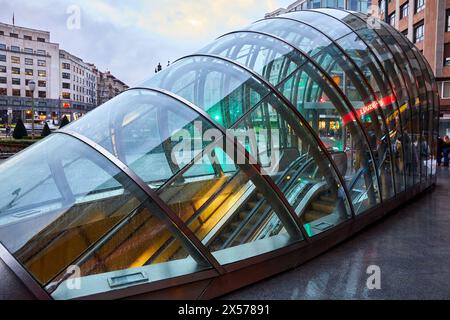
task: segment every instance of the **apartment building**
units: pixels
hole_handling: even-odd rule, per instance
[[[424,55],[428,61],[438,82],[440,94],[441,118],[441,126],[440,131],[441,135],[450,134],[450,0],[388,0],[388,22],[406,36],[413,42]],[[381,18],[385,16],[385,0],[379,1]]]
[[[83,114],[91,110],[97,106],[97,70],[93,64],[85,63],[83,60],[64,50],[60,50],[59,54],[60,72],[60,88],[63,113],[66,113],[67,110],[76,110],[79,112],[70,112],[65,116],[70,116],[76,119]]]
[[[26,111],[30,109],[32,93],[29,89],[28,84],[30,80],[34,80],[36,84],[36,88],[34,94],[36,107],[40,110],[40,115],[43,115],[56,109],[58,105],[59,87],[58,89],[59,77],[59,70],[57,62],[59,53],[59,45],[55,43],[50,42],[50,32],[37,30],[0,23],[0,118],[3,123],[8,116],[16,119],[25,116]]]
[[[371,6],[373,0],[297,0],[291,4],[286,8],[280,8],[272,12],[265,15],[266,18],[280,15],[289,12],[303,10],[307,9],[324,8],[326,7],[331,8],[336,8],[345,9],[367,13]]]
[[[99,71],[98,82],[98,101],[100,105],[106,102],[129,88],[125,83],[118,79],[108,71],[104,73]]]
[[[57,120],[66,115],[70,120],[74,120],[128,88],[124,83],[115,77],[110,72],[104,73],[100,72],[94,64],[85,62],[80,58],[60,48],[59,44],[51,42],[50,32],[17,26],[4,23],[0,23],[0,123],[14,123],[20,118],[31,121],[32,92],[28,89],[30,80],[34,80],[36,87],[34,92],[35,112],[34,118]]]

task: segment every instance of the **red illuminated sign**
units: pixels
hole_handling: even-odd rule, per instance
[[[356,111],[356,115],[358,118],[362,118],[363,116],[368,114],[379,108],[383,108],[395,102],[396,100],[394,95],[390,95],[390,96],[382,98],[382,99],[378,101],[374,101],[368,104],[357,110]],[[350,113],[346,114],[342,119],[344,125],[351,121],[355,121],[356,119],[354,114],[350,112]]]
[[[63,108],[66,109],[70,108],[71,107],[70,103],[63,103]]]

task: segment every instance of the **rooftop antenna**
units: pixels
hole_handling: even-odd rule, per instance
[[[12,21],[14,27],[15,25],[15,20],[14,11],[13,14]]]

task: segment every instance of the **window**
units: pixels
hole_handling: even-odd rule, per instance
[[[0,35],[4,35],[4,31],[0,31]]]
[[[25,79],[25,85],[28,86],[29,86],[29,83],[31,79]]]
[[[5,88],[0,88],[0,96],[6,96],[7,94],[7,89]]]
[[[63,72],[62,74],[62,78],[65,79],[70,79],[71,78],[69,73],[67,73]]]
[[[12,67],[11,70],[12,70],[12,74],[16,74],[19,75],[20,73],[20,68],[14,67]]]
[[[33,69],[25,69],[25,75],[32,76],[33,76]]]
[[[42,80],[39,80],[38,83],[38,87],[46,87],[46,81]]]
[[[20,97],[21,96],[21,92],[20,89],[13,89],[12,92],[12,96],[16,96]]]
[[[444,99],[449,99],[450,97],[450,81],[447,81],[442,83],[442,92],[441,97]]]
[[[6,66],[0,66],[0,73],[6,73]]]
[[[402,19],[408,16],[409,14],[409,3],[407,2],[401,6],[400,11],[400,19]]]
[[[444,66],[450,66],[450,43],[446,43],[448,44],[445,44],[444,51]]]
[[[447,9],[446,16],[446,32],[450,32],[450,8],[448,11]]]
[[[20,64],[20,57],[15,56],[11,56],[11,62],[16,64]]]
[[[0,61],[5,62],[6,62],[6,55],[0,55]]]
[[[27,40],[32,40],[32,36],[26,35],[24,35],[24,39]]]
[[[38,37],[37,40],[39,42],[45,42],[45,39],[43,38]]]
[[[395,26],[396,13],[395,12],[393,13],[389,16],[389,22],[391,26]]]
[[[402,34],[406,37],[408,37],[408,29],[407,29],[403,31]]]
[[[20,47],[16,46],[11,46],[11,51],[18,52],[20,52]]]
[[[422,21],[420,24],[414,27],[414,43],[416,43],[422,41],[423,41],[424,37],[424,25]]]
[[[0,49],[5,50],[6,50],[6,45],[1,43],[0,44]]]
[[[18,34],[14,33],[10,33],[10,37],[17,38],[18,38]]]
[[[46,76],[46,71],[44,70],[38,70],[38,76],[41,77],[46,77],[47,75]]]
[[[41,98],[46,98],[46,91],[39,91],[38,93],[38,97]]]
[[[29,58],[25,58],[25,65],[33,65],[34,63],[33,59]]]
[[[44,50],[37,50],[37,54],[42,55],[46,55],[46,51]]]
[[[20,78],[12,78],[12,84],[15,85],[20,85],[21,83]]]
[[[62,94],[62,98],[65,99],[70,99],[70,93],[66,92],[63,92]]]
[[[68,63],[62,63],[62,68],[68,70],[70,70],[70,64]]]
[[[30,90],[26,90],[25,92],[25,96],[30,98],[33,97],[33,92]]]
[[[46,61],[44,60],[38,60],[38,66],[43,67],[47,66],[46,65]]]
[[[425,6],[425,0],[415,0],[415,13],[417,13],[423,10]]]
[[[70,83],[67,83],[63,82],[62,84],[62,88],[65,89],[70,89]]]
[[[0,77],[0,84],[6,84],[7,82],[7,78],[5,77]]]
[[[33,49],[31,48],[24,48],[24,52],[27,53],[32,54],[33,53]]]

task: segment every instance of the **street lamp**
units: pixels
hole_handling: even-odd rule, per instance
[[[36,86],[36,84],[34,80],[30,80],[28,85],[30,90],[32,94],[32,106],[31,110],[32,122],[31,121],[32,127],[32,133],[31,138],[34,139],[34,93]]]

